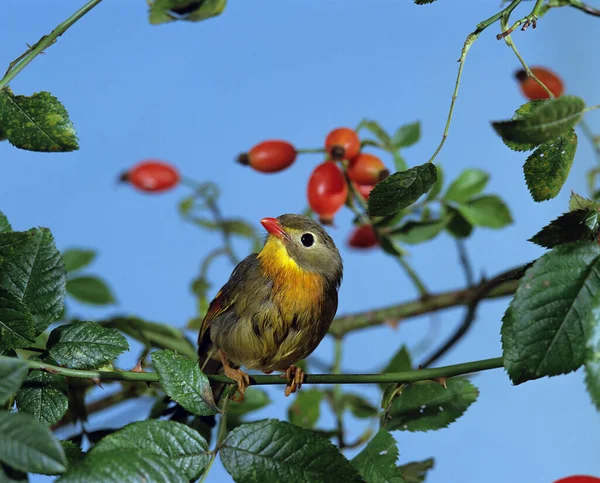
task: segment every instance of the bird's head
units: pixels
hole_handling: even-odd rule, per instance
[[[275,218],[262,218],[261,223],[269,234],[261,255],[271,257],[289,257],[300,269],[319,274],[329,282],[338,286],[341,281],[343,268],[341,256],[333,240],[320,223],[306,216],[294,214],[285,214]],[[279,260],[283,265],[290,260]]]

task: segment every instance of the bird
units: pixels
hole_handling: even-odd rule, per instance
[[[236,266],[226,284],[219,290],[209,306],[199,332],[198,346],[201,368],[206,373],[215,373],[214,367],[222,367],[223,373],[237,383],[237,400],[243,400],[245,391],[250,382],[249,376],[241,367],[270,374],[274,371],[283,371],[288,382],[285,391],[286,397],[295,392],[304,382],[305,372],[295,364],[312,353],[327,333],[338,309],[338,293],[343,275],[343,262],[334,241],[320,223],[306,216],[297,214],[284,214],[276,218],[264,218],[259,221],[267,232],[266,240],[260,252],[249,255]]]

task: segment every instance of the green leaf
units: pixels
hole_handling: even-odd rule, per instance
[[[387,413],[382,419],[382,426],[390,430],[427,431],[446,427],[460,417],[466,410],[478,397],[478,390],[466,378],[457,377],[446,380],[447,388],[435,381],[424,381],[411,384],[404,387],[400,396],[393,401]]]
[[[209,461],[210,455],[207,442],[199,433],[178,422],[168,421],[147,420],[129,424],[117,431],[101,439],[92,449],[93,454],[100,452],[109,452],[119,450],[139,450],[145,454],[150,454],[159,456],[169,460],[176,467],[190,480],[196,480],[202,473]]]
[[[471,234],[473,230],[473,226],[459,211],[455,209],[450,207],[446,207],[448,214],[448,222],[446,226],[446,230],[454,237],[458,239],[468,238]]]
[[[375,135],[378,140],[388,148],[391,148],[392,144],[391,138],[387,132],[375,121],[365,119],[360,122],[359,128],[363,127],[365,128]]]
[[[583,209],[588,210],[593,210],[600,211],[600,203],[586,198],[579,195],[573,192],[571,192],[569,203],[569,210],[574,211]]]
[[[67,461],[63,450],[59,442],[49,429],[29,415],[18,413],[0,412],[0,453],[0,460],[12,467],[22,471],[49,475],[60,474],[66,470]]]
[[[453,201],[457,203],[462,203],[466,202],[476,195],[483,191],[489,180],[489,175],[487,172],[477,169],[464,169],[461,173],[449,186],[444,197],[445,200]]]
[[[575,211],[571,211],[563,214],[546,226],[530,239],[530,241],[546,248],[552,248],[558,245],[578,241],[590,241],[596,239],[600,230],[600,213],[597,211],[592,211],[588,209],[580,209]]]
[[[22,472],[0,462],[0,482],[5,483],[28,483],[29,481],[27,473]]]
[[[558,195],[568,176],[573,162],[577,146],[577,136],[574,130],[539,146],[528,158],[523,167],[526,183],[533,199],[538,202],[554,198]]]
[[[545,100],[533,100],[519,107],[515,112],[511,120],[521,120],[531,114],[534,110],[545,102]],[[512,150],[520,152],[533,150],[540,143],[522,143],[510,141],[503,139],[504,144]]]
[[[396,466],[396,461],[398,457],[398,450],[396,442],[391,434],[384,429],[380,429],[367,445],[351,462],[354,467],[360,472],[366,483],[404,483],[404,480]]]
[[[528,380],[571,372],[581,366],[586,360],[586,343],[589,330],[589,314],[593,306],[593,295],[600,291],[600,248],[596,242],[578,242],[571,244],[558,246],[537,260],[525,273],[503,319],[502,338],[504,365],[513,383],[519,384]]]
[[[413,167],[405,171],[394,173],[376,185],[370,195],[368,201],[369,213],[374,216],[382,216],[389,215],[409,206],[419,199],[422,195],[429,191],[437,179],[437,171],[435,165],[427,162],[426,164]]]
[[[63,476],[57,480],[57,483],[169,483],[188,483],[188,479],[177,467],[175,463],[165,458],[139,450],[127,449],[117,449],[119,450],[97,452],[92,451],[77,463],[69,468]]]
[[[463,217],[471,224],[477,226],[493,228],[501,228],[513,222],[509,209],[499,197],[494,195],[485,195],[471,199],[468,203],[460,205],[457,208]]]
[[[35,330],[34,336],[44,331],[63,312],[66,278],[66,272],[61,256],[55,246],[53,237],[49,230],[45,228],[33,229],[26,232],[12,232],[0,234],[0,287],[12,292],[16,297],[26,305],[33,318]]]
[[[51,152],[65,152],[77,150],[79,147],[76,133],[67,111],[57,98],[53,96],[48,92],[43,91],[30,96],[15,95],[8,89],[0,91],[0,122],[10,143],[18,148],[32,151]]]
[[[90,276],[81,276],[79,277],[69,278],[66,285],[66,289],[69,295],[82,302],[95,305],[106,305],[115,303],[115,299],[112,294],[110,289],[106,283],[98,277]]]
[[[396,352],[385,368],[382,371],[382,373],[392,373],[403,372],[412,370],[412,363],[410,353],[405,345],[402,345],[400,349]],[[383,391],[389,384],[380,383],[379,386]]]
[[[62,256],[67,272],[72,272],[80,269],[90,264],[94,260],[96,256],[96,252],[94,250],[80,249],[68,249],[63,252]]]
[[[348,483],[363,481],[357,472],[332,443],[327,439],[317,435],[312,431],[298,427],[286,422],[270,419],[241,425],[229,433],[222,446],[219,454],[225,468],[237,483],[262,483],[266,481],[280,481],[284,478],[290,482],[302,481],[314,483],[338,481]]]
[[[436,165],[437,174],[437,178],[435,182],[427,194],[425,200],[430,201],[436,199],[441,192],[443,188],[444,180],[444,173],[441,165]]]
[[[150,347],[162,349],[170,349],[188,357],[196,357],[196,347],[186,337],[181,330],[166,324],[148,321],[135,317],[115,317],[115,318],[99,322],[102,326],[116,329]]]
[[[441,219],[426,221],[408,221],[400,227],[393,230],[389,234],[390,236],[399,241],[409,244],[419,244],[434,238],[445,228],[450,218],[444,218],[446,219]]]
[[[342,403],[344,408],[349,410],[356,418],[369,418],[377,416],[379,412],[378,408],[374,406],[360,395],[349,393],[345,393],[342,397]]]
[[[398,149],[399,148],[408,147],[413,145],[419,141],[421,135],[421,131],[420,120],[412,123],[401,126],[395,133],[391,141],[394,148]]]
[[[69,466],[71,466],[79,462],[83,458],[85,454],[78,445],[76,445],[73,441],[67,440],[61,440],[60,443],[65,453]]]
[[[593,403],[600,412],[600,304],[599,295],[596,294],[592,305],[593,307],[590,313],[589,322],[592,327],[589,338],[586,345],[588,352],[585,364],[585,379],[587,388]]]
[[[250,387],[246,389],[244,400],[241,402],[230,400],[228,404],[228,417],[233,415],[238,416],[242,416],[248,413],[262,409],[271,403],[271,400],[266,392],[260,388]]]
[[[398,469],[404,477],[405,483],[422,483],[426,480],[427,471],[434,467],[434,458],[430,458],[422,461],[414,462],[410,462],[406,464],[399,466]]]
[[[562,96],[558,98],[546,100],[534,109],[532,113],[519,120],[496,122],[491,123],[497,133],[505,140],[520,143],[530,143],[541,144],[567,133],[579,122],[585,107],[584,100],[574,96]]]
[[[320,415],[320,405],[324,395],[323,391],[316,389],[307,390],[298,392],[294,401],[288,408],[288,420],[293,424],[305,428],[310,428],[314,427],[318,420]]]
[[[34,321],[26,306],[13,294],[0,287],[0,350],[22,348],[34,343],[35,335]]]
[[[47,345],[48,352],[60,365],[77,369],[95,369],[111,361],[130,348],[125,337],[115,329],[105,328],[94,322],[79,322],[71,324],[59,326],[50,333]]]
[[[16,358],[8,358],[4,357],[0,359],[0,405],[5,404],[9,399],[13,395],[18,391],[27,376],[28,370],[28,366],[22,361]]]
[[[6,216],[0,211],[0,233],[12,232],[12,228]]]
[[[17,408],[20,412],[30,414],[43,424],[49,427],[59,422],[65,414],[68,408],[67,386],[66,377],[38,370],[32,370],[25,383],[17,394],[16,399]],[[46,362],[53,364],[56,362],[51,360]]]
[[[407,165],[406,161],[398,151],[393,151],[392,153],[394,164],[395,170],[398,171],[404,171],[408,169],[408,165]]]
[[[167,395],[188,411],[197,415],[212,415],[219,412],[214,400],[209,381],[205,374],[201,372],[197,362],[176,354],[168,349],[152,352],[152,360],[162,386]]]
[[[177,20],[191,21],[195,22],[207,19],[221,14],[225,8],[227,0],[155,0],[150,4],[149,19],[151,24],[156,25]]]

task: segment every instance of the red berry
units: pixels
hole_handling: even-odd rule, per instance
[[[519,70],[514,74],[519,83],[522,92],[525,97],[531,100],[546,99],[550,97],[548,93],[532,78],[527,76],[526,72],[523,70]],[[532,67],[531,72],[557,97],[561,96],[564,91],[564,85],[561,79],[553,72],[543,67]]]
[[[367,224],[354,229],[349,238],[348,243],[349,246],[354,248],[361,249],[368,249],[377,246],[379,242],[378,241],[375,231],[371,225]]]
[[[348,177],[357,183],[365,185],[374,185],[385,178],[389,175],[389,171],[378,157],[367,153],[362,153],[350,160],[348,168]]]
[[[281,171],[287,168],[295,161],[297,153],[293,145],[288,142],[280,140],[267,140],[256,145],[247,153],[243,153],[237,157],[237,161],[244,165],[249,165],[257,171],[267,173],[272,173]]]
[[[344,176],[342,172],[335,162],[330,161],[326,161],[315,168],[310,177],[308,182],[307,191],[308,202],[312,210],[320,216],[320,219],[323,224],[332,224],[334,216],[345,203],[348,195],[348,187]]]
[[[357,156],[360,150],[360,141],[355,131],[349,128],[342,127],[332,130],[327,136],[325,142],[325,148],[332,159],[351,159]]]
[[[595,477],[591,476],[579,475],[574,475],[567,477],[563,478],[556,481],[553,483],[600,483],[600,478]]]
[[[356,190],[360,193],[362,197],[366,200],[369,198],[370,193],[373,189],[375,185],[365,185],[354,183],[354,186]]]
[[[120,181],[128,182],[141,191],[150,192],[161,192],[169,190],[176,186],[180,180],[179,173],[175,167],[167,163],[156,160],[147,160],[137,164],[127,172],[121,175]]]

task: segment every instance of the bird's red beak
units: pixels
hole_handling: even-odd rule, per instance
[[[277,219],[268,217],[260,220],[260,222],[267,231],[268,232],[281,239],[286,238],[287,234]]]

